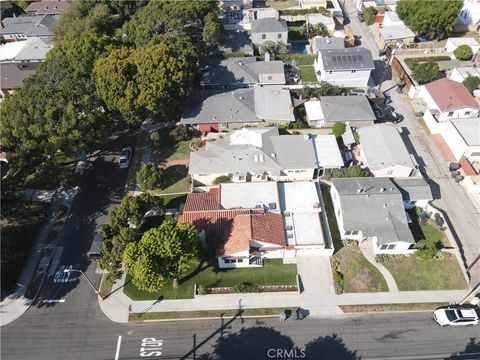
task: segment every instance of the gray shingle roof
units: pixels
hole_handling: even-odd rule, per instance
[[[288,27],[286,21],[282,19],[270,18],[264,18],[262,19],[258,19],[251,22],[251,33],[256,33],[281,32],[288,31]]]
[[[375,68],[372,56],[371,51],[365,48],[346,48],[342,49],[329,49],[319,50],[322,57],[323,65],[324,70],[328,71],[331,70],[351,70],[368,69],[372,70]]]
[[[367,98],[364,96],[324,96],[319,99],[324,117],[326,121],[336,122],[338,121],[342,122],[351,121],[374,121],[376,117]]]
[[[282,88],[282,86],[271,85],[263,87],[258,86],[254,88],[240,89],[223,93],[208,91],[204,91],[198,92],[192,96],[191,104],[184,113],[181,122],[185,124],[248,122],[259,122],[266,120],[289,122],[294,120],[293,109],[289,91]]]
[[[315,168],[315,158],[312,145],[309,139],[306,139],[302,136],[287,135],[279,136],[277,128],[257,128],[237,130],[243,134],[258,134],[261,138],[261,143],[233,145],[230,142],[230,136],[227,135],[223,141],[207,142],[206,151],[192,152],[190,156],[190,161],[189,174],[236,173],[244,174],[249,171],[258,174],[262,174],[267,171],[271,171],[279,175],[282,169],[292,169]],[[255,161],[255,156],[260,156],[261,161]]]
[[[326,37],[315,37],[313,40],[313,45],[316,50],[331,49],[340,49],[345,48],[344,39],[342,38],[330,37],[332,38]]]
[[[272,81],[278,80],[276,84],[285,84],[284,65],[282,61],[278,60],[265,62],[266,61],[257,62],[255,57],[235,57],[212,62],[207,70],[203,73],[201,83],[205,85],[222,84],[220,85],[236,84],[253,84],[260,83],[263,81],[258,77],[264,74],[273,75],[271,76],[276,78]]]
[[[253,46],[251,42],[250,37],[247,31],[235,30],[226,30],[225,32],[224,41],[223,45],[219,46],[218,49],[225,52],[235,52],[239,51],[247,54],[253,56]]]
[[[370,169],[374,171],[374,170],[396,165],[416,168],[411,157],[401,136],[395,127],[384,124],[376,124],[376,125],[359,128],[358,131],[360,142]]]
[[[47,36],[53,36],[53,34],[50,30],[52,24],[56,21],[56,17],[52,15],[43,15],[41,16],[24,16],[8,18],[3,19],[2,21],[4,28],[0,30],[0,34],[5,35],[22,35],[34,37]]]
[[[397,187],[400,191],[402,195],[403,201],[433,200],[433,197],[431,189],[428,183],[422,178],[399,178],[395,179],[392,179],[392,181]]]
[[[381,245],[399,241],[411,243],[415,242],[412,234],[409,228],[403,202],[402,196],[399,190],[389,178],[382,178],[367,177],[363,178],[333,178],[332,182],[339,194],[343,221],[344,230],[349,231],[356,231],[361,230],[364,236],[370,237],[375,235],[379,244]]]
[[[24,79],[33,74],[34,74],[40,62],[35,62],[31,63],[27,62],[25,63],[2,63],[0,66],[0,85],[1,89],[15,89],[21,87]]]

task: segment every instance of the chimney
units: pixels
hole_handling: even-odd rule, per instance
[[[267,51],[264,55],[265,62],[269,62],[271,57],[270,53],[268,52]]]

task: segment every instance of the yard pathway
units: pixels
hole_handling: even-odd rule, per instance
[[[375,261],[375,255],[373,251],[373,245],[371,240],[365,240],[358,245],[365,257],[374,267],[378,269],[386,281],[390,292],[399,292],[399,290],[395,280],[391,273],[381,264]]]

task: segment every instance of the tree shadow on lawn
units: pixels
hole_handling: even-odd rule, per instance
[[[183,277],[184,278],[179,279],[179,283],[180,285],[186,282],[202,272],[211,266],[212,265],[207,262],[203,261],[201,261],[195,269],[190,273]]]
[[[164,169],[163,177],[164,179],[163,189],[165,189],[169,187],[188,176],[188,168],[184,165],[173,165]]]

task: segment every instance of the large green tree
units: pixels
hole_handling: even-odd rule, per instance
[[[398,1],[396,10],[400,18],[416,33],[420,35],[428,35],[433,37],[445,35],[451,35],[454,31],[458,15],[461,9],[463,1],[459,0],[451,0],[447,1],[441,0],[424,0],[420,1],[404,0]]]
[[[470,76],[463,81],[463,84],[468,91],[473,95],[473,92],[480,87],[480,77]]]
[[[123,49],[112,51],[107,57],[99,59],[95,65],[94,70],[97,92],[107,105],[110,110],[118,111],[132,122],[138,121],[141,115],[149,114],[163,119],[177,116],[184,100],[192,91],[196,70],[195,53],[187,40],[170,40],[165,39],[149,47],[136,50],[129,50]],[[178,44],[186,45],[186,47],[178,46]]]
[[[157,291],[165,285],[167,281],[173,279],[174,283],[180,277],[185,275],[197,253],[198,238],[195,227],[191,224],[185,223],[176,223],[172,221],[165,221],[158,228],[154,228],[144,233],[141,240],[137,243],[131,243],[127,245],[123,256],[126,271],[132,276],[132,282],[138,289],[151,292]]]
[[[100,246],[101,257],[99,263],[101,268],[108,271],[111,278],[116,278],[119,274],[120,267],[123,259],[123,254],[126,247],[129,243],[137,242],[140,238],[143,231],[146,229],[145,216],[150,210],[156,211],[157,216],[164,216],[164,211],[163,200],[159,197],[152,196],[147,193],[144,193],[136,197],[128,196],[123,198],[119,206],[111,211],[109,215],[109,225],[101,230],[105,239]]]
[[[202,37],[203,40],[206,45],[219,45],[223,44],[224,40],[224,36],[225,32],[223,24],[220,22],[218,17],[215,13],[211,12],[205,16]]]
[[[194,44],[202,44],[203,38],[203,31],[207,14],[215,12],[216,8],[216,2],[210,1],[150,1],[146,6],[138,10],[127,23],[123,26],[123,31],[125,35],[125,41],[134,44],[138,47],[142,47],[147,45],[151,39],[159,35],[166,34],[170,36],[185,36],[190,38]]]
[[[439,64],[434,61],[429,61],[417,65],[412,72],[412,77],[420,84],[424,84],[433,81],[437,79],[439,74]]]

